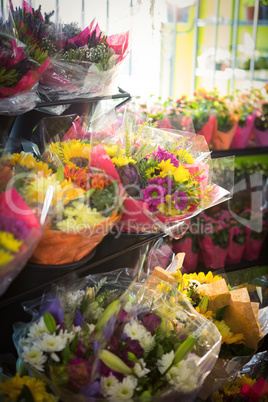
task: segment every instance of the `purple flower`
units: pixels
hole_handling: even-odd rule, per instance
[[[89,398],[91,397],[95,397],[97,398],[101,396],[100,387],[100,382],[96,380],[91,384],[82,389],[81,392],[83,395]]]
[[[118,167],[117,166],[117,171],[123,186],[126,190],[129,195],[133,197],[137,197],[140,196],[140,185],[141,183],[140,176],[135,165],[133,164],[130,164]]]
[[[91,374],[94,358],[92,355],[87,361],[81,358],[76,358],[72,360],[72,361],[68,363],[66,368],[68,373],[69,379],[69,380],[72,384],[74,386],[79,389],[84,387],[89,383],[91,378]]]
[[[170,160],[171,163],[176,167],[180,166],[179,165],[179,161],[178,160],[173,153],[170,153],[159,146],[158,147],[157,151],[152,153],[152,155],[156,161],[160,162],[164,160],[165,161]]]
[[[161,318],[155,314],[153,313],[148,313],[144,315],[143,316],[141,320],[142,323],[147,330],[148,331],[153,335],[155,334],[155,332],[160,325],[161,323]]]
[[[154,211],[157,210],[158,205],[164,203],[165,201],[165,197],[171,189],[173,184],[173,183],[172,179],[168,178],[156,178],[148,180],[148,182],[149,186],[145,189],[142,190],[143,196],[143,201],[148,203],[150,211]]]
[[[115,321],[116,323],[116,318],[113,316],[112,316],[108,323],[103,329],[103,333],[105,337],[106,340],[109,341],[114,331]]]
[[[27,224],[23,220],[6,216],[2,215],[0,215],[0,231],[8,232],[9,233],[13,234],[15,238],[19,240],[23,240],[27,238],[29,235],[31,231],[32,230],[28,228]]]
[[[85,321],[81,313],[77,308],[75,312],[74,322],[73,322],[75,326],[81,326],[84,321],[85,323]]]
[[[185,210],[183,209],[187,206],[188,198],[185,192],[176,191],[172,196],[171,200],[174,201],[175,205],[174,206],[176,210]]]
[[[59,302],[59,300],[54,298],[52,299],[49,298],[52,297],[48,295],[45,299],[41,307],[39,313],[41,317],[45,312],[46,312],[50,313],[54,318],[57,324],[61,324],[63,321],[64,317],[64,313],[63,309],[61,309]]]
[[[129,337],[127,337],[127,339],[125,341],[125,346],[127,350],[128,351],[134,354],[138,359],[142,357],[144,353],[144,349],[141,346],[138,340],[133,340]]]
[[[117,320],[120,323],[128,321],[128,313],[123,309],[121,310],[120,311],[118,315]]]

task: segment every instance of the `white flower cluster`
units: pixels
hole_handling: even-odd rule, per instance
[[[145,353],[150,351],[154,347],[155,339],[154,341],[155,336],[152,336],[150,332],[146,330],[146,328],[140,323],[136,320],[131,318],[130,322],[125,325],[124,330],[124,334],[125,334],[133,340],[138,340],[142,348],[144,349]]]
[[[127,400],[131,398],[137,385],[138,380],[133,376],[126,376],[121,383],[113,374],[108,377],[101,377],[101,391],[104,397],[111,399],[115,401],[122,400]]]
[[[66,298],[67,304],[71,305],[79,305],[84,297],[86,292],[83,290],[76,290],[78,291],[69,292],[66,294]]]
[[[192,353],[188,354],[186,358],[176,365],[168,369],[171,365],[175,355],[174,351],[172,351],[163,355],[157,362],[158,369],[162,375],[168,370],[168,372],[165,375],[169,383],[178,389],[181,393],[186,394],[192,393],[196,390],[199,385],[200,377],[200,373],[199,366],[200,358],[196,355]]]
[[[47,330],[43,317],[38,321],[33,323],[30,327],[26,337],[20,340],[20,346],[22,350],[22,357],[24,361],[39,371],[44,371],[44,364],[49,357],[57,362],[60,360],[57,353],[61,351],[65,348],[66,344],[71,342],[75,335],[75,331],[68,332],[66,331],[60,330],[58,334],[54,333],[52,334]]]

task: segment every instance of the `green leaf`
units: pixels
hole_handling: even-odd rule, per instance
[[[229,305],[227,305],[221,308],[222,309],[217,309],[216,314],[216,320],[221,321],[222,321],[226,310],[228,309]]]
[[[56,322],[54,318],[50,313],[46,312],[43,316],[44,321],[46,326],[50,333],[54,333],[56,329]]]
[[[30,390],[27,385],[23,385],[22,391],[21,392],[17,399],[17,402],[34,402],[34,399]]]
[[[139,361],[135,355],[131,352],[128,352],[128,358],[131,362],[132,361],[136,363],[139,363]]]
[[[75,352],[76,348],[77,344],[78,345],[79,342],[78,331],[75,335],[75,336],[72,341],[70,346],[70,350],[71,352]]]
[[[157,347],[156,353],[156,357],[159,359],[163,356],[164,352],[164,350],[161,344],[158,344]]]
[[[66,345],[64,349],[61,351],[62,361],[64,365],[67,364],[70,358],[70,350],[69,345]]]
[[[191,351],[194,347],[196,342],[196,338],[192,336],[189,336],[186,340],[185,339],[176,351],[175,354],[172,364],[172,365],[176,365],[177,364],[185,358]]]
[[[59,165],[57,171],[56,178],[57,182],[58,180],[61,184],[64,180],[64,174],[63,165]]]

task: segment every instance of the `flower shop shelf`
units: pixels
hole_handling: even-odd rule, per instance
[[[205,19],[199,18],[197,23],[198,27],[211,26],[216,26],[218,22],[214,19]],[[235,25],[235,21],[231,19],[228,19],[223,17],[219,17],[218,24],[218,25],[229,26],[233,26]],[[253,20],[238,20],[237,22],[238,26],[253,26],[254,23]],[[264,19],[265,20],[258,20],[258,26],[262,26],[267,27],[268,25],[268,20]]]
[[[226,156],[233,156],[233,155],[237,157],[242,156],[250,156],[267,154],[267,163],[268,161],[268,147],[255,147],[253,148],[244,148],[232,149],[222,150],[212,151],[212,155],[211,153],[212,158],[218,158]]]
[[[131,100],[131,95],[127,92],[120,88],[118,88],[118,93],[103,96],[99,96],[78,98],[70,98],[62,100],[51,100],[42,101],[36,105],[35,109],[29,111],[21,115],[4,116],[0,115],[0,145],[3,150],[6,147],[7,152],[21,152],[20,141],[22,138],[27,141],[31,140],[32,132],[42,118],[76,114],[86,116],[87,120],[92,115],[99,102],[124,99],[115,105],[115,109],[118,109]]]

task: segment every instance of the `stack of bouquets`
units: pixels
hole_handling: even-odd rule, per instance
[[[171,130],[160,130],[145,124],[134,129],[127,123],[121,133],[106,139],[102,142],[116,169],[123,185],[128,195],[124,203],[124,211],[120,224],[121,231],[136,232],[151,232],[159,229],[173,237],[179,237],[182,233],[183,221],[199,213],[204,209],[230,198],[233,184],[233,158],[221,158],[221,169],[214,174],[214,163],[211,159],[207,144],[203,136]]]
[[[148,281],[132,281],[133,270],[117,270],[104,277],[89,276],[71,287],[60,285],[54,293],[44,297],[38,313],[30,324],[20,326],[14,334],[14,339],[22,364],[34,375],[50,383],[57,394],[63,400],[79,400],[83,401],[101,398],[106,398],[119,401],[125,399],[163,400],[163,398],[177,398],[182,401],[194,400],[202,384],[216,361],[220,347],[220,334],[212,323],[197,313],[185,297],[173,287],[167,296],[158,288],[158,278]]]
[[[0,169],[0,179],[1,183],[0,194],[0,296],[4,293],[15,278],[20,272],[33,252],[42,235],[46,221],[48,211],[44,205],[36,205],[32,200],[28,200],[23,194],[24,184],[21,177],[25,175],[25,172],[21,174],[16,174],[11,166],[5,161],[1,160]]]
[[[1,115],[15,115],[24,113],[34,108],[38,99],[36,92],[39,80],[42,75],[48,67],[50,62],[47,52],[42,51],[38,44],[32,41],[27,40],[27,34],[20,35],[17,29],[22,29],[21,24],[20,26],[14,25],[14,20],[8,12],[5,19],[5,14],[0,22],[0,29],[1,33],[0,38],[0,111]]]
[[[219,357],[213,369],[206,380],[202,389],[199,394],[204,401],[212,392],[220,387],[227,379],[229,375],[237,373],[240,368],[249,360],[251,355],[258,349],[259,343],[268,332],[267,321],[268,307],[259,300],[251,296],[247,285],[243,283],[243,275],[237,275],[237,280],[240,286],[232,286],[221,276],[212,274],[212,271],[207,274],[202,273],[182,274],[181,269],[181,258],[177,255],[173,262],[165,269],[158,266],[152,271],[151,276],[159,278],[162,282],[158,285],[165,294],[168,294],[173,286],[177,286],[178,290],[186,295],[198,313],[211,320],[218,329],[222,336]],[[267,283],[263,286],[267,289]]]
[[[73,97],[103,95],[108,94],[114,90],[114,82],[116,78],[122,62],[128,53],[128,48],[129,32],[107,36],[106,37],[94,20],[82,31],[75,23],[67,24],[56,24],[51,21],[54,11],[47,13],[46,12],[44,18],[41,10],[41,6],[35,10],[24,0],[22,9],[13,10],[14,19],[19,26],[23,25],[26,31],[26,35],[31,37],[31,40],[37,43],[39,47],[49,55],[51,62],[50,66],[43,76],[40,82],[39,91],[41,98],[48,99],[63,99]]]
[[[33,173],[23,179],[24,184],[21,191],[26,201],[32,204],[41,205],[47,202],[46,197],[49,192],[49,203],[50,221],[45,230],[42,237],[31,258],[31,262],[46,265],[58,265],[77,261],[89,254],[111,229],[113,225],[120,217],[119,208],[121,203],[122,195],[118,181],[109,170],[109,165],[105,167],[105,156],[113,169],[112,164],[103,148],[90,145],[88,141],[77,140],[61,141],[59,136],[55,135],[54,142],[47,143],[42,157],[44,162],[38,161],[29,154],[22,152],[20,154],[6,155],[5,159],[18,169],[29,169]],[[66,134],[76,130],[76,119]]]

